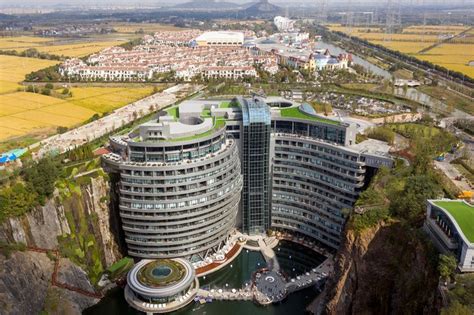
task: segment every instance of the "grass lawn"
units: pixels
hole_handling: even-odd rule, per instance
[[[179,106],[174,106],[176,107],[173,107],[165,111],[169,114],[167,115],[174,117],[175,119],[179,118]]]
[[[474,206],[471,206],[462,201],[438,201],[433,204],[444,209],[452,215],[460,227],[463,233],[470,242],[474,244]]]
[[[297,107],[293,107],[291,108],[285,108],[280,111],[282,117],[286,117],[293,118],[311,120],[333,125],[340,125],[340,122],[328,119],[326,119],[309,115],[302,112]]]
[[[474,103],[468,99],[457,94],[443,87],[435,86],[437,87],[431,86],[427,86],[425,85],[418,88],[418,89],[427,94],[433,97],[444,101],[448,106],[459,109],[468,113],[474,115]]]

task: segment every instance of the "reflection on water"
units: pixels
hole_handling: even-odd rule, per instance
[[[394,94],[412,100],[429,107],[432,108],[444,111],[447,109],[447,105],[437,99],[433,98],[426,94],[420,91],[415,88],[394,88]]]
[[[356,55],[352,55],[353,62],[361,66],[377,75],[381,76],[387,79],[392,79],[391,73],[379,67]],[[316,43],[316,49],[329,49],[332,55],[347,54],[347,51],[339,47],[332,44],[321,41]]]
[[[306,306],[320,293],[313,287],[292,294],[281,303],[262,307],[251,302],[233,301],[215,301],[211,303],[200,305],[193,302],[186,307],[170,314],[179,315],[250,315],[268,315],[304,314]],[[250,279],[252,274],[255,270],[265,266],[265,262],[260,252],[248,251],[244,249],[232,264],[206,277],[206,279],[200,278],[200,287],[225,288],[227,283],[229,288],[239,288],[245,285]],[[317,266],[324,260],[324,256],[319,255],[301,245],[285,241],[282,241],[275,249],[281,269],[290,276],[300,274]],[[124,298],[122,289],[117,288],[111,291],[109,295],[102,299],[100,303],[84,311],[84,315],[101,315],[105,314],[132,315],[143,314],[128,306]]]

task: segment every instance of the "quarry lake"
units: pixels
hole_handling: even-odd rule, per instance
[[[180,310],[170,313],[174,315],[216,315],[223,314],[227,315],[262,314],[304,314],[306,308],[319,293],[319,288],[311,287],[291,294],[280,303],[267,306],[260,306],[252,302],[244,301],[215,301],[205,304],[201,304],[193,302]],[[200,279],[200,286],[213,289],[240,288],[250,281],[252,272],[265,266],[265,261],[260,252],[249,251],[244,249],[232,263],[219,271]],[[274,250],[277,255],[281,270],[291,277],[301,274],[321,264],[325,257],[307,249],[301,245],[282,240]],[[130,307],[125,300],[123,289],[115,288],[108,293],[99,303],[84,311],[83,315],[101,315],[105,314],[132,315],[144,314]]]

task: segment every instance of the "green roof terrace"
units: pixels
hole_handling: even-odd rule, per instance
[[[432,201],[433,204],[438,207],[443,209],[453,217],[457,224],[461,228],[463,235],[470,241],[468,242],[474,243],[474,206],[470,205],[464,201],[460,200],[454,200],[450,201]]]
[[[301,111],[299,107],[291,107],[287,108],[281,108],[280,113],[281,117],[302,119],[314,121],[332,125],[341,125],[341,122],[335,120],[329,119],[323,117],[311,115],[302,111]]]

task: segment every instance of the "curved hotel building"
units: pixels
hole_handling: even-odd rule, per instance
[[[338,248],[346,215],[376,169],[382,166],[390,167],[393,161],[388,155],[388,146],[378,141],[370,140],[355,144],[356,124],[320,116],[307,104],[301,105],[282,98],[238,97],[232,100],[190,100],[159,114],[158,118],[140,126],[126,136],[111,138],[112,153],[104,156],[105,167],[108,171],[119,175],[120,214],[129,254],[139,258],[168,258],[183,257],[195,261],[203,260],[222,246],[236,227],[249,234],[261,233],[270,228],[310,237],[332,248]]]
[[[119,188],[121,220],[129,255],[142,258],[166,258],[183,257],[201,259],[224,243],[235,226],[238,212],[242,182],[238,147],[236,141],[226,135],[225,121],[212,118],[202,118],[191,113],[186,114],[184,107],[179,119],[171,113],[142,125],[135,131],[125,137],[115,137],[111,139],[111,146],[115,153],[105,156],[106,170],[120,174]]]

